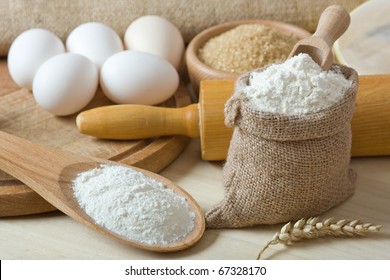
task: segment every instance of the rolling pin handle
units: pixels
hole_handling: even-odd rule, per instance
[[[85,111],[79,114],[76,119],[76,123],[78,128],[81,133],[105,139],[128,140],[133,140],[163,136],[170,135],[182,135],[194,138],[199,137],[199,126],[198,107],[196,103],[182,108],[168,108],[140,105],[114,105],[101,107]]]

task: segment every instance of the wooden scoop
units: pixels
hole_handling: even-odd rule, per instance
[[[165,252],[183,250],[195,244],[201,237],[205,229],[205,223],[203,214],[199,206],[193,198],[181,188],[165,178],[151,172],[137,168],[131,167],[140,172],[163,183],[178,194],[186,198],[189,204],[191,209],[195,214],[195,229],[179,241],[167,244],[157,245],[149,245],[129,240],[96,224],[93,219],[89,217],[79,205],[73,194],[72,182],[79,173],[98,167],[102,164],[114,164],[118,165],[118,163],[94,158],[89,158],[78,155],[44,147],[5,133],[0,131],[0,169],[3,170],[24,183],[35,191],[46,200],[58,209],[77,221],[89,227],[98,232],[131,246],[151,251]]]
[[[301,40],[295,45],[289,56],[290,57],[294,56],[300,53],[306,53],[310,55],[313,60],[321,66],[323,70],[329,70],[329,69],[333,63],[333,58],[332,47],[334,43],[347,29],[350,23],[350,15],[344,8],[338,5],[333,5],[326,8],[321,15],[318,24],[316,31],[312,36]]]
[[[186,107],[173,109],[139,105],[115,105],[88,110],[81,113],[77,116],[77,125],[81,133],[105,139],[137,139],[169,135],[184,135],[194,138],[200,137],[202,158],[206,160],[225,160],[232,134],[232,129],[224,125],[224,105],[233,92],[234,88],[234,80],[207,80],[201,82],[200,89],[199,104],[193,104]],[[390,155],[390,75],[368,75],[359,77],[359,86],[355,110],[352,121],[352,156],[361,156]]]

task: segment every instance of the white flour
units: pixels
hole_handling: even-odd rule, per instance
[[[341,97],[343,92],[351,86],[351,81],[347,80],[341,73],[337,73],[333,71],[322,71],[321,67],[311,59],[310,55],[304,54],[300,54],[287,60],[281,64],[275,64],[270,66],[261,72],[255,72],[251,73],[249,84],[244,90],[252,103],[252,106],[257,110],[266,112],[281,113],[292,115],[315,113],[332,105]]]
[[[190,209],[187,200],[170,189],[166,188],[165,185],[131,168],[117,165],[101,165],[103,166],[79,174],[73,182],[74,194],[80,205],[95,222],[111,231],[131,240],[151,245],[156,244],[167,244],[179,240],[193,230],[195,214]]]

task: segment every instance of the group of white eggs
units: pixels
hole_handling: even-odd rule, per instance
[[[24,32],[15,39],[8,52],[8,69],[13,80],[21,87],[31,89],[35,100],[40,107],[55,115],[62,116],[73,114],[83,109],[93,98],[97,90],[99,83],[105,95],[113,102],[123,104],[127,103],[153,105],[166,101],[175,93],[179,85],[179,79],[178,70],[181,64],[184,51],[184,42],[180,32],[173,24],[164,18],[157,16],[148,15],[139,18],[132,22],[126,30],[123,42],[118,34],[110,27],[102,23],[94,22],[85,23],[75,28],[68,36],[65,44],[53,33],[44,29],[31,29]]]

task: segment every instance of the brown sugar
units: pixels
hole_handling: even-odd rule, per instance
[[[207,41],[198,51],[198,58],[204,63],[212,68],[228,72],[241,74],[270,64],[280,62],[286,60],[294,45],[298,42],[298,38],[291,34],[284,33],[276,29],[260,24],[244,24],[238,26]]]

